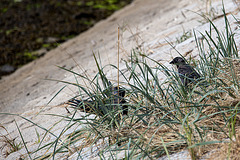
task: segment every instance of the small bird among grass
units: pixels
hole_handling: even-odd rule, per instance
[[[172,64],[176,65],[178,70],[179,76],[183,85],[186,86],[190,85],[189,84],[194,82],[201,77],[194,69],[193,67],[186,63],[186,62],[183,58],[179,57],[176,57],[169,63]]]
[[[112,87],[111,86],[110,91],[104,91],[107,92],[103,94],[106,94],[106,98],[103,99],[93,98],[98,100],[87,99],[85,100],[79,100],[74,98],[74,99],[69,100],[68,104],[81,110],[83,110],[87,112],[104,115],[108,112],[112,110],[116,109],[117,106],[120,105],[122,109],[122,113],[123,115],[127,115],[128,113],[128,106],[126,106],[126,100],[124,99],[125,93],[125,89],[124,89],[120,87]],[[98,102],[99,99],[101,102],[101,103]]]

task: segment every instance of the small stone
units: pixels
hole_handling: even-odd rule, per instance
[[[0,72],[4,74],[8,74],[14,72],[15,70],[15,69],[12,65],[6,64],[0,67]]]

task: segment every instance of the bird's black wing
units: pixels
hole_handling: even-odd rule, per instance
[[[178,73],[180,74],[180,78],[182,82],[185,86],[189,84],[188,83],[192,82],[197,79],[201,77],[200,76],[190,65],[180,65],[178,68]]]
[[[122,106],[123,114],[127,114],[128,112],[128,107],[124,98],[125,94],[125,89],[123,89],[120,87],[113,87],[112,89],[111,87],[111,91],[109,94],[106,90],[106,93],[108,93],[105,98],[101,99],[101,104],[96,103],[99,101],[92,100],[88,100],[90,99],[84,100],[72,99],[68,101],[68,104],[77,109],[83,110],[89,112],[100,112],[101,114],[105,114],[114,109],[118,105]]]

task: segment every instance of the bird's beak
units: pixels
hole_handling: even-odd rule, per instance
[[[172,62],[171,60],[170,64],[174,64],[173,60]]]

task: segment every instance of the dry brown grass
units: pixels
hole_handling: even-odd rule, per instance
[[[215,151],[212,153],[208,159],[209,160],[216,160],[214,159],[223,160],[229,159],[232,160],[239,160],[240,158],[240,127],[238,127],[238,130],[236,138],[232,141],[227,140],[229,141],[227,143],[223,143],[215,146],[217,147],[214,148]]]

